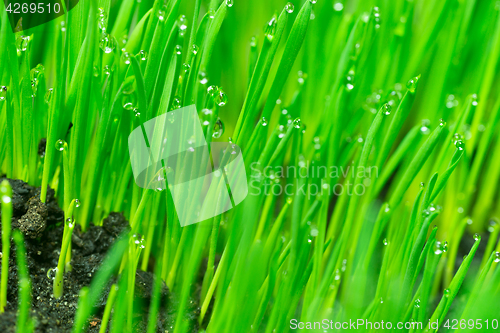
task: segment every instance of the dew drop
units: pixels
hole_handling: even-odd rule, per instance
[[[313,228],[310,233],[312,237],[314,237],[318,236],[319,232],[317,228]]]
[[[7,96],[7,90],[8,90],[6,86],[0,86],[0,102],[5,100]]]
[[[172,102],[171,110],[175,110],[181,108],[181,102],[179,98],[177,97],[175,97]]]
[[[475,241],[480,241],[481,240],[481,236],[477,233],[475,233],[473,237]]]
[[[465,148],[465,143],[461,140],[457,140],[455,143],[456,148],[459,150],[464,150]]]
[[[116,42],[114,38],[108,34],[103,34],[101,37],[99,44],[100,49],[106,53],[107,54],[111,53],[116,47]]]
[[[414,77],[407,82],[406,86],[408,90],[412,93],[414,93],[416,91],[417,85],[419,79],[418,77]]]
[[[500,262],[500,252],[496,252],[495,255],[494,263],[495,262],[497,263]]]
[[[226,0],[226,3],[227,7],[232,7],[234,5],[234,1],[232,0]]]
[[[300,118],[296,118],[293,122],[294,129],[295,128],[300,129],[301,127],[301,122]]]
[[[262,117],[261,120],[261,125],[263,126],[267,126],[268,124],[268,122],[266,118],[264,117]]]
[[[268,41],[271,42],[273,40],[277,24],[277,22],[276,17],[273,17],[268,23],[265,29],[265,31],[264,33]]]
[[[293,200],[292,197],[288,197],[286,200],[287,205],[288,204],[291,204]]]
[[[218,139],[216,138],[220,138],[223,135],[224,131],[224,125],[221,119],[219,118],[218,117],[214,125],[212,137]]]
[[[124,104],[123,107],[126,110],[130,111],[134,109],[134,107],[132,103],[130,102],[128,102]]]
[[[126,52],[124,52],[121,57],[121,61],[125,63],[127,65],[129,65],[131,62],[131,57],[130,53]]]
[[[308,0],[311,2],[309,3],[316,4],[317,2],[317,0]]]
[[[217,104],[220,106],[225,106],[228,100],[227,95],[221,90],[219,90],[217,97]]]
[[[335,11],[339,12],[343,10],[344,7],[342,3],[341,2],[337,2],[335,3],[334,3],[333,7]]]
[[[108,65],[106,65],[103,70],[104,75],[108,76],[111,74],[111,70],[112,71],[110,66]]]
[[[57,266],[56,268],[51,268],[47,270],[47,278],[50,280],[55,280],[55,278],[58,268],[57,270]]]
[[[137,55],[141,61],[146,61],[148,57],[148,55],[146,51],[142,50],[141,49]]]
[[[58,141],[57,139],[55,146],[58,151],[63,151],[64,149],[65,141],[61,139],[59,139]]]
[[[387,238],[384,238],[383,241],[383,245],[386,246],[387,246],[389,242],[388,242]]]
[[[76,208],[80,207],[80,203],[81,204],[79,199],[75,199],[75,207],[78,207]]]
[[[384,103],[383,110],[384,114],[386,115],[390,115],[392,107],[391,108],[390,104],[386,103],[385,105]]]
[[[444,290],[444,295],[447,299],[449,297],[450,293],[450,288],[449,290],[448,288]]]
[[[477,106],[478,104],[478,98],[477,94],[472,94],[471,97],[471,103],[473,106]]]
[[[289,14],[293,13],[294,9],[294,5],[292,3],[288,2],[285,7],[285,9]]]
[[[198,53],[199,49],[199,47],[195,44],[194,43],[191,47],[191,52],[195,55]]]
[[[23,36],[19,36],[16,40],[16,46],[18,54],[19,55],[23,52],[27,50],[29,41],[30,41],[30,38],[31,37],[22,35]]]
[[[439,125],[440,127],[444,127],[446,125],[446,121],[445,123],[444,119],[440,118],[442,119],[439,119]]]
[[[181,55],[182,53],[182,46],[178,45],[177,44],[175,48],[175,52],[177,55]]]
[[[179,34],[180,36],[184,36],[187,30],[188,26],[188,21],[185,15],[181,15],[178,20],[179,32]]]

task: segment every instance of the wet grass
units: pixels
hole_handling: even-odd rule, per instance
[[[117,243],[88,288],[82,288],[73,332],[84,332],[97,298],[113,276],[119,276],[104,310],[102,331],[131,331],[138,330],[134,289],[137,269],[153,271],[156,277],[147,322],[147,332],[285,332],[294,328],[291,319],[310,324],[323,321],[420,322],[424,325],[404,328],[409,332],[435,331],[428,320],[447,332],[457,319],[458,329],[495,329],[499,312],[500,259],[498,190],[500,147],[498,133],[500,109],[499,87],[500,19],[497,1],[312,1],[291,4],[278,1],[127,1],[120,2],[81,0],[78,6],[58,19],[27,31],[13,33],[2,6],[0,41],[0,147],[1,173],[42,188],[41,199],[45,203],[48,185],[54,189],[65,214],[63,244],[54,282],[54,297],[63,293],[64,271],[71,269],[71,230],[77,222],[86,231],[91,223],[100,226],[111,211],[125,212],[132,230]],[[172,110],[195,104],[207,142],[228,141],[241,147],[248,176],[249,195],[233,209],[197,224],[181,227],[170,190],[147,190],[135,184],[129,157],[128,135],[144,122]],[[5,264],[8,260],[9,184],[2,183],[2,282],[0,292],[0,312],[5,305]],[[27,322],[29,299],[27,275],[20,260],[19,319],[26,333],[34,328]],[[164,282],[177,300],[165,307],[174,320],[163,322],[161,290]],[[12,232],[22,261],[22,235]],[[359,331],[375,332],[378,328],[361,326]]]

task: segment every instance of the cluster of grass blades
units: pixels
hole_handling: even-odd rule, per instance
[[[81,0],[76,7],[55,20],[29,30],[13,32],[3,2],[0,6],[0,174],[41,187],[41,201],[46,202],[48,185],[54,190],[65,215],[61,252],[53,288],[56,299],[64,293],[64,272],[71,269],[71,235],[76,223],[85,231],[91,223],[100,226],[110,212],[123,212],[130,222],[131,231],[115,244],[90,286],[81,290],[72,332],[85,332],[101,292],[116,277],[102,315],[101,332],[137,331],[134,289],[137,270],[151,270],[155,277],[147,321],[147,332],[280,332],[308,328],[321,332],[346,329],[345,323],[356,322],[358,332],[378,332],[382,321],[411,333],[455,330],[494,331],[500,326],[499,210],[500,108],[500,9],[497,0],[415,0],[411,1],[307,0],[299,2],[222,0],[122,0]],[[241,147],[248,176],[249,192],[245,201],[224,214],[182,228],[169,190],[147,190],[135,185],[128,149],[128,134],[147,120],[189,105],[196,105],[207,142],[226,140]],[[22,234],[13,230],[19,275],[18,333],[34,331],[30,315],[29,273],[26,267]],[[12,210],[10,185],[6,181],[0,185],[2,209],[2,268],[0,291],[0,319],[6,305]],[[162,305],[162,284],[175,296],[176,302]],[[176,315],[167,328],[158,318],[163,310]]]

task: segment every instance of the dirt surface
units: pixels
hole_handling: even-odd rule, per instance
[[[89,285],[110,247],[121,233],[127,229],[129,224],[122,214],[112,213],[104,220],[103,227],[91,226],[85,234],[81,232],[79,225],[75,227],[72,239],[72,271],[64,274],[64,291],[61,299],[54,299],[52,292],[52,279],[48,277],[48,272],[57,265],[63,232],[63,214],[54,198],[54,190],[49,190],[46,205],[39,200],[40,189],[32,187],[19,180],[9,180],[13,188],[13,210],[12,227],[21,230],[25,236],[25,242],[27,253],[27,262],[32,284],[32,297],[31,314],[34,322],[35,332],[71,332],[78,301],[78,295],[81,288]],[[15,249],[11,240],[11,253],[9,261],[9,279],[6,312],[0,315],[0,333],[16,332],[18,294],[18,282]],[[154,278],[151,272],[138,271],[136,277],[135,297],[141,308],[137,315],[136,331],[143,332],[147,324],[147,314]],[[173,313],[166,311],[165,306],[174,302],[165,285],[162,290],[162,310],[160,311],[158,332],[165,332],[173,323]],[[89,321],[89,332],[99,332],[102,314],[109,291],[109,284],[97,304],[97,312]]]

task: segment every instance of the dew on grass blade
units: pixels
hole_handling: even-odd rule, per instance
[[[305,82],[306,77],[307,79],[307,74],[306,74],[302,71],[298,71],[298,81],[299,85],[303,85]]]
[[[264,33],[268,41],[271,42],[273,40],[277,24],[276,16],[273,16],[273,17],[268,23],[265,29]]]
[[[477,106],[478,104],[478,95],[476,94],[472,94],[471,97],[471,103],[473,106]]]
[[[124,52],[121,57],[121,61],[125,63],[127,65],[129,65],[131,62],[131,56],[128,52]]]
[[[290,2],[288,2],[285,7],[285,9],[289,14],[293,13],[294,9],[294,5]]]
[[[464,150],[465,148],[465,143],[461,140],[457,140],[455,143],[456,148],[459,150]]]
[[[474,240],[476,241],[480,241],[481,240],[481,236],[477,233],[476,232],[473,236]]]
[[[80,207],[80,203],[81,204],[79,199],[75,199],[75,207],[78,207],[76,208]]]
[[[180,109],[182,106],[180,99],[177,97],[175,97],[172,101],[171,109],[169,110],[173,110]]]
[[[216,103],[220,106],[225,106],[228,100],[227,95],[221,90],[219,90],[219,91],[216,98]]]
[[[126,110],[130,111],[134,109],[134,107],[132,103],[130,102],[128,102],[124,104],[123,107]]]
[[[101,6],[99,9],[98,7],[98,13],[97,17],[98,25],[99,29],[103,32],[106,30],[108,21],[107,19],[107,15],[105,11]]]
[[[7,95],[7,90],[8,90],[7,86],[0,86],[0,101],[4,101],[6,99]]]
[[[181,55],[182,53],[182,46],[180,45],[176,45],[175,49],[175,53],[178,55]]]
[[[384,238],[383,241],[383,245],[386,246],[390,243],[388,241],[387,238]]]
[[[22,54],[20,53],[23,52],[27,50],[28,44],[30,40],[30,37],[28,36],[20,35],[16,40],[16,47],[18,54],[18,56]]]
[[[444,127],[446,125],[446,121],[445,123],[444,119],[440,118],[442,119],[439,119],[439,125],[440,127]]]
[[[194,43],[191,47],[191,50],[194,55],[196,55],[198,53],[199,49],[199,47],[195,44]]]
[[[112,70],[110,66],[108,65],[106,65],[103,70],[104,75],[108,76],[110,75]]]
[[[184,36],[187,30],[188,26],[188,21],[185,15],[181,15],[178,20],[179,34],[180,36]]]
[[[391,104],[386,103],[387,104],[384,104],[383,108],[385,116],[386,115],[390,115],[392,108],[390,105]]]
[[[309,0],[312,4],[316,4],[317,2],[317,0]]]
[[[203,126],[207,126],[209,125],[212,118],[212,110],[208,109],[202,109],[201,112],[201,122]]]
[[[224,125],[221,119],[219,118],[218,117],[214,125],[212,137],[218,139],[216,138],[220,138],[223,135],[224,131]]]
[[[430,133],[430,127],[429,129],[430,123],[431,122],[427,119],[423,119],[422,122],[422,126],[421,124],[420,130],[423,134],[427,134],[426,135]]]
[[[232,7],[234,5],[234,1],[232,0],[226,0],[226,3],[227,7]]]
[[[156,14],[160,22],[164,22],[166,18],[166,13],[168,10],[168,9],[164,4],[163,7],[161,9],[160,8]]]
[[[198,75],[198,78],[201,85],[206,85],[208,83],[208,79],[206,73],[202,71],[200,71]]]
[[[500,263],[500,252],[495,252],[495,257],[494,262],[498,263],[499,261]]]
[[[299,129],[301,128],[301,119],[299,118],[295,118],[297,119],[293,120],[293,124],[294,128]]]
[[[333,9],[338,12],[342,11],[344,7],[342,3],[340,2],[336,2],[335,4],[334,2]]]
[[[268,121],[267,121],[266,117],[262,117],[261,120],[261,124],[262,126],[266,126],[268,125]]]
[[[146,61],[148,56],[147,52],[143,50],[140,50],[138,54],[137,53],[138,58],[142,61]]]
[[[445,289],[443,293],[446,298],[448,298],[450,294],[450,289],[446,288],[448,289]]]
[[[61,139],[59,139],[58,141],[57,139],[55,146],[58,151],[63,151],[64,149],[65,141]]]
[[[415,93],[417,86],[418,81],[419,79],[418,77],[414,77],[407,82],[406,86],[409,92],[410,91],[411,93]]]
[[[116,47],[116,41],[113,37],[108,34],[103,34],[101,37],[99,44],[100,49],[106,53],[107,54],[111,53]]]

